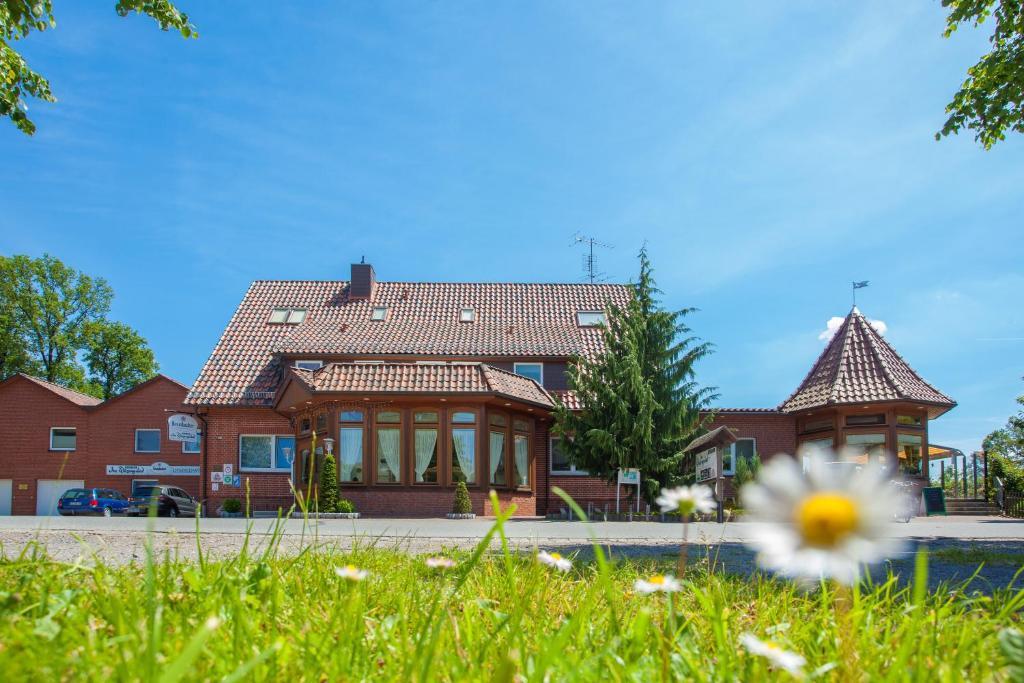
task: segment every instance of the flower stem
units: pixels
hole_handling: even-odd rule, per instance
[[[682,537],[682,545],[681,543],[677,569],[677,573],[680,580],[684,577],[688,558],[688,519],[684,517],[682,525],[683,526]]]
[[[852,682],[862,680],[858,655],[854,643],[854,636],[855,632],[851,610],[852,598],[850,588],[837,582],[834,586],[834,602],[835,618],[839,641],[839,658],[842,664],[839,674],[839,680]]]

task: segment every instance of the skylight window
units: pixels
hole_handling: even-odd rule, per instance
[[[387,313],[387,307],[383,306],[376,306],[372,308],[371,319],[373,321],[384,321],[386,317]]]
[[[475,322],[475,309],[471,307],[463,307],[460,311],[460,316],[459,318],[460,322]]]
[[[577,314],[578,325],[582,327],[593,327],[606,324],[606,317],[603,311],[579,311]]]
[[[274,324],[292,324],[296,325],[301,323],[305,320],[307,313],[306,309],[299,308],[275,307],[272,311],[268,322]]]

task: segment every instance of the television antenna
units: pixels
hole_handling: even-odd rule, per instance
[[[613,245],[601,242],[594,237],[583,235],[578,232],[573,237],[573,245],[583,245],[586,250],[583,256],[582,262],[583,270],[583,279],[588,280],[590,284],[607,280],[606,274],[597,270],[594,252],[594,247],[613,249]]]

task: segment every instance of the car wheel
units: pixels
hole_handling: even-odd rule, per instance
[[[110,507],[104,507],[102,511],[103,516],[108,518],[112,516],[112,511]]]
[[[171,507],[168,511],[168,517],[175,518],[179,516],[177,507]]]

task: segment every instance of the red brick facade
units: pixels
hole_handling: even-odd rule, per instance
[[[0,480],[12,481],[11,513],[21,515],[36,514],[39,482],[49,480],[83,481],[85,486],[111,488],[129,495],[133,479],[154,480],[179,487],[194,495],[198,494],[199,476],[127,475],[107,475],[107,465],[199,465],[199,454],[182,454],[181,444],[167,439],[167,411],[183,410],[186,387],[164,376],[159,376],[114,399],[94,405],[80,405],[39,383],[20,375],[15,375],[0,384],[0,441],[3,445],[3,457],[0,461]],[[50,431],[51,427],[72,427],[76,429],[76,446],[74,451],[50,451]],[[160,452],[135,453],[135,429],[160,429]]]

